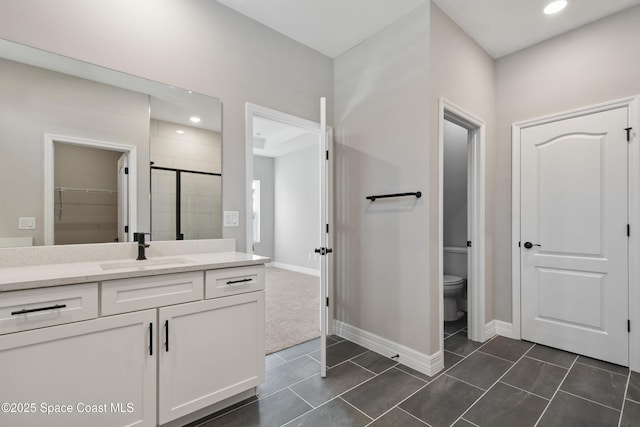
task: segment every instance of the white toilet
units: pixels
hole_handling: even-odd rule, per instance
[[[454,321],[459,319],[464,313],[458,309],[458,301],[461,297],[464,286],[464,279],[460,277],[451,275],[443,275],[444,301],[444,321]]]

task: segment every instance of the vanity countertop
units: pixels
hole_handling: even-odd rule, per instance
[[[266,257],[231,251],[229,252],[192,253],[172,256],[163,256],[151,257],[144,261],[137,261],[133,259],[113,259],[102,261],[75,262],[0,268],[0,292],[49,287],[127,278],[205,270],[256,265],[267,263],[271,260]]]

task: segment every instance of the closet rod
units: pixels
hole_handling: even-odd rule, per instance
[[[394,194],[376,195],[371,196],[367,196],[366,199],[373,201],[377,199],[388,198],[398,197],[411,196],[415,196],[416,198],[420,198],[423,194],[419,191],[415,192],[399,193]]]
[[[117,194],[118,192],[117,190],[109,189],[86,188],[63,187],[55,187],[55,191],[64,192],[69,191],[85,193],[100,193]]]

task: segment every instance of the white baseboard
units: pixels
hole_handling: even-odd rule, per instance
[[[395,360],[426,375],[432,376],[444,368],[443,352],[438,352],[430,356],[376,335],[340,321],[336,320],[334,324],[336,334],[355,343],[385,356],[391,357],[395,355],[399,355]]]
[[[272,262],[270,266],[299,273],[320,277],[320,270],[313,269],[279,262]]]
[[[496,320],[492,320],[485,325],[485,340],[491,338],[496,335],[512,338],[513,336],[513,327],[512,323]]]

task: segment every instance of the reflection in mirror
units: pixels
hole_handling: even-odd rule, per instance
[[[152,231],[152,240],[184,238],[221,238],[221,102],[216,99],[10,42],[0,39],[0,192],[3,208],[0,212],[0,246],[11,246],[126,241],[137,231]],[[182,176],[179,188],[165,180],[151,181],[151,161],[155,170]],[[163,230],[162,222],[173,221],[173,229]],[[170,193],[174,198],[171,203],[166,203]],[[151,188],[158,192],[152,197]]]

